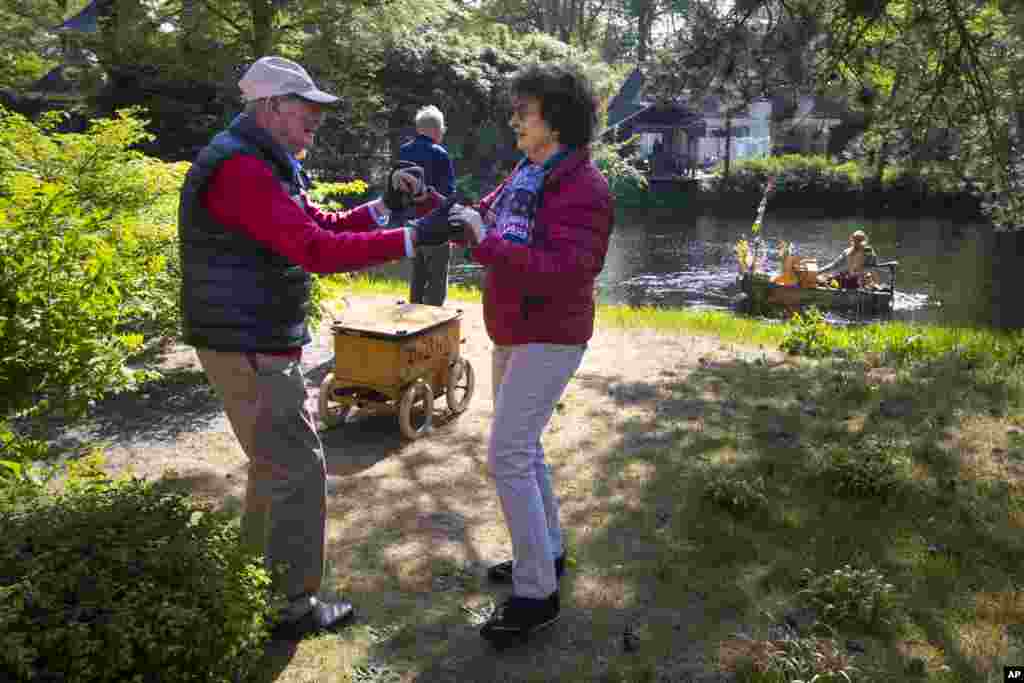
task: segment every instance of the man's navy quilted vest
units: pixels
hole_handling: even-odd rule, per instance
[[[238,154],[252,155],[265,160],[291,197],[297,199],[303,184],[286,152],[245,115],[237,118],[227,130],[220,133],[200,152],[187,175],[181,191],[179,210],[179,231],[182,273],[181,303],[184,339],[189,345],[224,351],[281,351],[300,347],[311,340],[305,320],[310,303],[311,277],[305,270],[240,232],[223,227],[204,209],[199,200],[212,175],[223,162]]]

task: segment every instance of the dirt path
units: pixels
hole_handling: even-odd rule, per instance
[[[679,385],[696,368],[739,356],[780,361],[780,355],[722,345],[712,338],[607,329],[599,329],[543,440],[562,502],[562,518],[577,567],[563,587],[564,620],[552,635],[522,652],[497,658],[482,645],[474,627],[496,593],[480,579],[487,564],[508,557],[509,544],[486,464],[486,442],[492,416],[490,350],[479,304],[457,303],[464,311],[464,354],[476,369],[476,393],[466,414],[413,443],[401,440],[395,417],[373,417],[329,431],[323,437],[330,472],[328,550],[332,583],[360,606],[365,627],[336,641],[317,639],[279,657],[271,681],[349,681],[343,671],[367,657],[395,675],[385,679],[365,668],[351,680],[483,681],[575,679],[584,663],[598,675],[608,661],[622,654],[622,630],[641,619],[650,628],[672,628],[681,635],[658,667],[659,680],[717,680],[698,626],[728,619],[730,615],[707,613],[701,594],[683,595],[672,605],[655,605],[643,583],[616,578],[616,566],[593,566],[587,558],[619,554],[623,564],[656,550],[632,543],[626,531],[610,532],[607,523],[615,511],[632,505],[627,488],[615,487],[610,495],[594,483],[610,479],[601,466],[622,450],[653,448],[669,436],[649,431],[669,383]],[[146,394],[112,399],[101,406],[89,427],[65,435],[68,440],[106,439],[109,467],[155,478],[170,469],[201,497],[237,510],[245,484],[245,460],[209,387],[202,382],[191,348],[177,347],[162,359],[171,379]],[[327,327],[303,356],[314,406],[316,389],[331,366],[331,337]],[[680,423],[698,428],[701,417],[677,405]]]

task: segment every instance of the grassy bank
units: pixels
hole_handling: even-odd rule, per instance
[[[950,355],[977,368],[1024,364],[1024,334],[985,329],[891,322],[859,326],[831,326],[812,310],[787,324],[739,316],[727,311],[713,311],[684,308],[663,308],[651,306],[598,305],[597,325],[621,329],[654,329],[669,332],[713,335],[723,341],[783,349],[802,356],[819,358],[833,356],[854,360],[866,360],[875,364],[901,364],[924,361],[936,361]],[[402,280],[378,278],[364,274],[356,276],[323,278],[325,300],[340,301],[343,296],[393,296],[404,299],[408,294],[408,284]],[[449,289],[449,301],[481,302],[481,291],[473,286],[451,285]]]

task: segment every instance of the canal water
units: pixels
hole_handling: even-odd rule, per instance
[[[899,260],[894,318],[909,321],[1005,328],[1024,328],[1024,257],[1024,241],[1019,234],[996,234],[986,225],[933,216],[886,218],[815,216],[807,212],[773,211],[769,209],[762,224],[762,234],[772,246],[777,239],[794,242],[801,256],[817,258],[819,264],[825,264],[844,250],[851,231],[865,229],[881,260]],[[600,302],[732,310],[741,297],[736,283],[737,263],[733,248],[737,239],[749,236],[752,219],[676,209],[620,209],[605,265],[597,284]],[[480,283],[481,267],[466,261],[459,249],[452,261],[451,282]],[[374,269],[389,276],[408,278],[409,266],[407,262]],[[779,270],[778,254],[769,253],[767,270]]]

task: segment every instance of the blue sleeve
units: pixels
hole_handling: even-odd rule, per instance
[[[451,158],[446,155],[447,166],[446,170],[448,181],[447,185],[449,195],[455,192],[455,175],[454,166]]]
[[[440,193],[446,196],[451,195],[455,190],[455,177],[453,164],[449,155],[442,147],[438,146],[435,149],[434,159],[435,171],[435,189]]]

